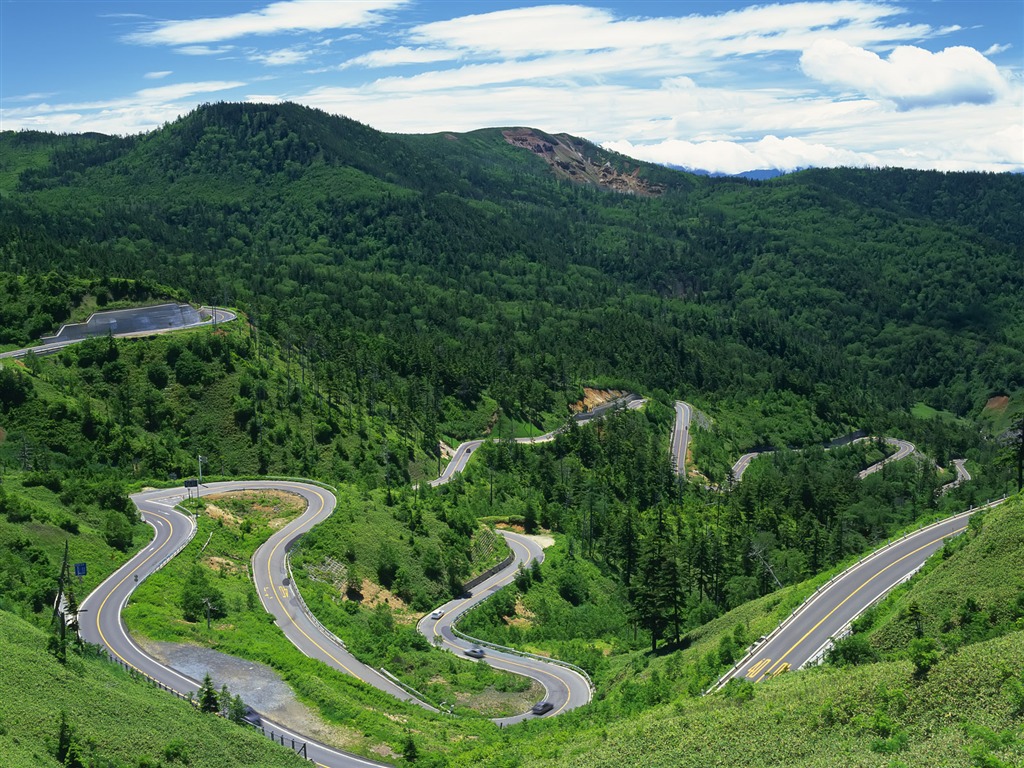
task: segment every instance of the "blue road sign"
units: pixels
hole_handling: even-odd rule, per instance
[[[74,566],[74,575],[78,577],[84,577],[87,572],[87,568],[86,563],[76,563]]]

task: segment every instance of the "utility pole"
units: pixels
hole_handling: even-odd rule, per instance
[[[783,586],[775,574],[768,560],[763,555],[763,553],[760,547],[753,547],[750,554],[751,558],[755,558],[759,560],[771,576],[779,588]]]
[[[200,494],[200,490],[202,483],[202,467],[203,463],[207,461],[206,457],[201,455],[197,454],[198,472],[197,499],[199,498]]]

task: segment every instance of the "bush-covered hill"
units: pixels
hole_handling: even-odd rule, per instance
[[[661,195],[629,196],[559,180],[537,154],[508,144],[501,131],[407,137],[383,135],[359,124],[293,105],[208,105],[154,133],[126,139],[4,133],[0,144],[23,169],[0,198],[0,270],[60,269],[75,274],[149,278],[185,291],[194,299],[231,300],[249,311],[260,326],[307,353],[312,365],[369,408],[384,406],[428,433],[448,407],[473,408],[484,398],[533,420],[578,381],[608,376],[644,389],[742,400],[772,390],[809,403],[822,420],[816,437],[877,411],[921,400],[965,414],[977,411],[991,394],[1013,394],[1024,359],[1020,324],[1022,287],[1020,177],[899,171],[814,171],[764,183],[700,179],[608,154],[595,158],[658,179]]]
[[[1023,178],[1016,176],[843,169],[810,171],[763,183],[704,179],[632,161],[570,138],[536,134],[541,152],[498,131],[400,137],[296,105],[215,104],[141,137],[0,135],[0,342],[7,350],[98,308],[170,298],[239,306],[243,322],[132,342],[106,339],[0,367],[0,458],[5,469],[0,569],[14,585],[2,603],[43,625],[63,534],[108,571],[141,539],[123,510],[125,485],[191,476],[202,454],[205,475],[302,474],[340,485],[346,513],[314,533],[295,551],[300,581],[348,561],[358,577],[392,585],[411,609],[365,611],[340,598],[339,586],[304,582],[340,631],[426,688],[438,682],[417,672],[411,632],[380,640],[389,621],[410,619],[462,578],[482,518],[549,529],[558,541],[540,574],[520,575],[522,599],[494,601],[476,627],[575,658],[597,672],[599,702],[591,709],[495,735],[479,723],[438,729],[412,715],[428,760],[487,765],[641,763],[820,763],[822,754],[850,755],[851,765],[934,757],[930,764],[1016,758],[1011,676],[982,672],[987,695],[963,708],[964,724],[942,721],[956,677],[1004,650],[1011,637],[967,644],[957,628],[1005,625],[983,589],[925,623],[940,654],[924,682],[907,661],[793,677],[707,703],[692,698],[728,659],[780,616],[812,576],[937,508],[1006,487],[1011,455],[977,427],[1012,438],[1024,371]],[[453,485],[415,497],[407,488],[440,466],[439,440],[528,433],[563,423],[584,385],[633,389],[651,397],[645,411],[570,432],[548,447],[489,444]],[[965,456],[976,479],[942,501],[935,492],[945,478],[925,461],[906,463],[860,484],[854,477],[873,448],[764,458],[735,490],[724,484],[731,461],[752,445],[806,447],[856,428],[911,437],[940,464]],[[695,401],[707,417],[695,437],[693,465],[707,476],[677,483],[666,459],[672,399]],[[566,180],[549,163],[556,142],[586,166],[644,181],[642,193],[624,194]],[[322,684],[301,659],[295,666],[337,712],[356,712],[364,699]],[[373,738],[399,745],[404,736],[381,709],[371,717]],[[877,646],[899,656],[904,637],[880,625]],[[243,563],[235,530],[226,526],[217,544]],[[775,751],[757,752],[781,727],[798,735]],[[239,611],[246,605],[244,567],[230,586]],[[654,754],[650,747],[660,730],[673,735],[673,745]],[[775,583],[754,550],[777,570]]]
[[[296,766],[309,765],[287,748],[275,745],[258,733],[213,715],[205,714],[102,659],[76,656],[64,666],[46,652],[46,635],[9,612],[0,609],[0,656],[3,660],[3,673],[0,677],[0,751],[5,768],[57,768],[61,766],[101,766],[108,768],[155,768],[161,765],[217,766]]]

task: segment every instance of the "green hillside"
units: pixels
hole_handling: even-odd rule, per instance
[[[710,697],[700,697],[700,688],[686,692],[685,684],[707,655],[717,657],[731,626],[751,637],[771,628],[819,583],[806,584],[745,605],[693,633],[693,646],[656,657],[637,657],[618,673],[619,681],[597,703],[555,721],[531,724],[523,739],[514,741],[512,755],[483,748],[452,762],[456,765],[529,766],[613,766],[627,762],[647,766],[747,765],[752,766],[834,766],[839,761],[862,766],[1012,766],[1024,759],[1024,673],[1024,637],[1019,569],[1008,564],[1020,560],[1023,499],[1019,497],[979,518],[971,532],[934,556],[921,575],[883,604],[870,640],[886,647],[892,660],[838,667],[830,665],[786,675],[755,685],[736,682]],[[904,640],[893,636],[908,626],[906,606],[916,602],[925,614],[925,636],[938,634],[938,619],[952,623],[939,638],[940,653],[924,675]],[[967,598],[977,599],[982,613],[957,621]]]
[[[863,619],[833,666],[704,699],[699,695],[754,638],[766,633],[828,575],[897,532],[1016,488],[1024,404],[1024,176],[849,168],[809,170],[766,182],[703,178],[632,160],[573,137],[520,128],[403,137],[293,104],[210,104],[151,133],[129,137],[0,132],[0,350],[16,349],[96,310],[173,300],[232,306],[236,322],[137,340],[95,339],[54,354],[0,361],[0,574],[7,585],[0,608],[45,629],[64,543],[90,567],[82,595],[148,539],[126,497],[135,488],[179,482],[202,469],[205,478],[299,476],[338,487],[339,511],[295,546],[296,578],[317,614],[361,656],[441,700],[461,696],[463,718],[445,720],[393,703],[299,657],[253,603],[245,564],[270,523],[238,499],[201,511],[210,552],[191,550],[140,589],[129,616],[134,631],[221,648],[270,662],[363,753],[398,755],[413,738],[425,765],[815,765],[995,765],[1019,762],[1020,533],[1011,512],[989,512],[906,588]],[[548,559],[464,621],[474,633],[576,662],[594,677],[597,698],[588,708],[499,732],[478,715],[502,712],[537,693],[514,678],[466,669],[420,642],[412,623],[503,554],[496,524],[549,536]],[[6,689],[0,732],[22,764],[50,760],[56,712]],[[177,760],[156,740],[135,756],[117,746],[106,719],[73,703],[67,716],[98,761]],[[639,392],[646,405],[531,447],[510,440],[564,425],[572,410],[614,391]],[[822,442],[858,431],[913,440],[919,454],[860,481],[856,473],[892,449],[874,441],[825,452]],[[180,596],[189,579],[220,585],[226,616],[218,628],[186,619]],[[676,398],[698,407],[685,479],[672,473],[667,445]],[[462,476],[438,490],[427,487],[459,441],[490,436]],[[129,700],[136,682],[77,655],[60,675],[97,675]],[[3,641],[27,654],[41,652],[36,630],[13,622]],[[732,462],[754,447],[786,449],[756,460],[738,486],[730,483]],[[966,459],[972,480],[949,492],[952,459]]]
[[[74,656],[67,666],[59,664],[46,650],[46,634],[7,612],[0,610],[0,655],[3,659],[3,673],[0,677],[0,751],[8,768],[56,768],[61,765],[100,766],[111,768],[155,768],[160,765],[217,766],[300,766],[309,764],[286,748],[272,744],[256,731],[204,713],[100,658]],[[65,714],[81,762],[73,763],[57,759],[61,714]]]

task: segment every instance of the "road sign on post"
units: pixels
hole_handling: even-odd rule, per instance
[[[184,479],[184,487],[189,488],[194,488],[198,486],[198,480],[195,478]]]
[[[85,576],[87,572],[87,566],[85,562],[81,563],[76,563],[74,566],[74,575],[81,578]]]

